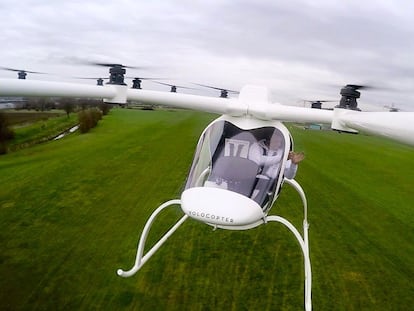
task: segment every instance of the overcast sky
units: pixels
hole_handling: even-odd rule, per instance
[[[187,86],[192,82],[237,90],[246,84],[259,84],[269,86],[275,102],[300,105],[304,99],[339,99],[340,86],[347,84],[369,84],[379,89],[362,91],[360,103],[375,104],[380,109],[385,105],[393,105],[414,112],[414,0],[368,0],[364,1],[344,0],[221,0],[198,1],[194,0],[123,0],[113,1],[95,0],[71,1],[53,0],[0,0],[0,18],[2,25],[0,32],[0,66],[51,73],[55,75],[28,75],[28,79],[47,79],[89,83],[94,81],[69,79],[74,76],[89,77],[108,76],[108,68],[80,64],[77,60],[119,63],[143,68],[128,70],[127,75],[132,76],[168,78],[164,82]],[[147,81],[142,86],[148,89],[159,89],[163,87]],[[16,77],[16,73],[0,70],[0,77]]]

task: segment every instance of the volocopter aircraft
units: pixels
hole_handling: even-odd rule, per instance
[[[0,79],[0,96],[34,96],[103,98],[106,103],[125,105],[129,99],[147,104],[156,104],[220,114],[221,116],[209,124],[200,137],[185,187],[180,198],[165,202],[154,211],[144,227],[139,242],[134,266],[128,271],[118,270],[118,276],[129,277],[136,273],[178,228],[189,218],[195,219],[215,228],[231,230],[246,230],[271,222],[278,222],[284,225],[293,233],[299,244],[304,257],[304,308],[308,311],[312,309],[311,294],[311,265],[309,251],[307,204],[305,193],[297,181],[287,178],[284,174],[288,164],[289,152],[293,150],[293,140],[288,130],[282,122],[317,123],[330,124],[333,130],[354,133],[361,131],[376,135],[383,136],[414,146],[414,112],[360,112],[357,103],[362,86],[349,84],[340,90],[341,99],[339,104],[333,111],[301,107],[287,106],[271,102],[267,87],[249,85],[242,88],[238,96],[233,98],[204,96],[145,90],[135,87],[129,88],[124,82],[125,66],[118,64],[110,64],[109,83],[102,85],[91,85],[18,79]],[[301,197],[304,213],[302,234],[285,218],[269,213],[284,183],[291,185]],[[158,215],[168,207],[179,204],[184,214],[144,256],[144,247],[151,227]],[[278,140],[277,155],[277,163],[269,161],[255,161],[249,156],[256,146],[273,140]],[[267,176],[266,171],[272,168],[277,172],[271,176]]]

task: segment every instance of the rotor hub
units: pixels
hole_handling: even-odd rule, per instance
[[[356,90],[360,87],[359,86],[353,85],[347,85],[341,89],[340,93],[341,97],[340,102],[338,106],[335,106],[338,108],[356,110],[360,110],[357,106],[357,99],[360,98],[360,92]]]
[[[125,68],[121,65],[114,65],[114,66],[110,68],[109,73],[110,71],[110,75],[108,84],[125,85],[126,85],[124,82],[124,76],[126,72]]]
[[[318,109],[322,109],[322,102],[320,101],[316,101],[311,103],[311,108]]]
[[[141,84],[142,80],[138,78],[134,78],[132,81],[133,85],[132,86],[133,89],[141,89]]]
[[[19,71],[18,74],[18,79],[26,79],[27,73],[24,71]]]
[[[220,97],[223,98],[227,98],[228,96],[228,91],[223,89],[222,91],[221,89],[221,92]]]

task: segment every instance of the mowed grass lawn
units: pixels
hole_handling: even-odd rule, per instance
[[[218,230],[189,219],[146,264],[135,276],[125,279],[115,275],[118,268],[128,269],[133,265],[138,238],[147,219],[157,206],[167,200],[179,197],[190,165],[199,134],[214,116],[186,111],[143,111],[114,109],[88,134],[73,134],[61,140],[45,143],[0,157],[0,310],[303,310],[303,258],[298,245],[292,234],[280,224],[271,223],[249,231],[237,232]],[[297,178],[307,193],[309,204],[310,244],[313,273],[313,310],[410,310],[414,304],[414,191],[414,148],[373,137],[306,130],[290,125],[297,149],[305,151],[307,157],[300,167]],[[300,197],[286,184],[272,213],[284,216],[301,228],[302,214]],[[150,245],[183,214],[178,207],[162,215],[151,231],[149,239]]]

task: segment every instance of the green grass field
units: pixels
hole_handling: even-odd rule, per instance
[[[73,134],[61,140],[49,142],[0,156],[0,310],[293,310],[303,310],[303,261],[300,249],[292,234],[282,225],[273,223],[244,232],[214,231],[208,226],[189,219],[148,262],[135,276],[125,279],[115,275],[118,268],[128,269],[133,265],[138,238],[149,215],[164,201],[179,197],[188,171],[199,134],[214,116],[187,111],[146,111],[114,109],[88,134]],[[313,278],[313,310],[410,310],[414,304],[414,211],[414,148],[373,137],[306,130],[290,125],[297,149],[305,151],[307,157],[299,169],[297,179],[305,190],[309,200],[310,244]],[[284,215],[300,228],[302,213],[299,196],[286,184],[271,214]],[[151,231],[148,243],[152,243],[183,214],[178,207],[162,215]]]

